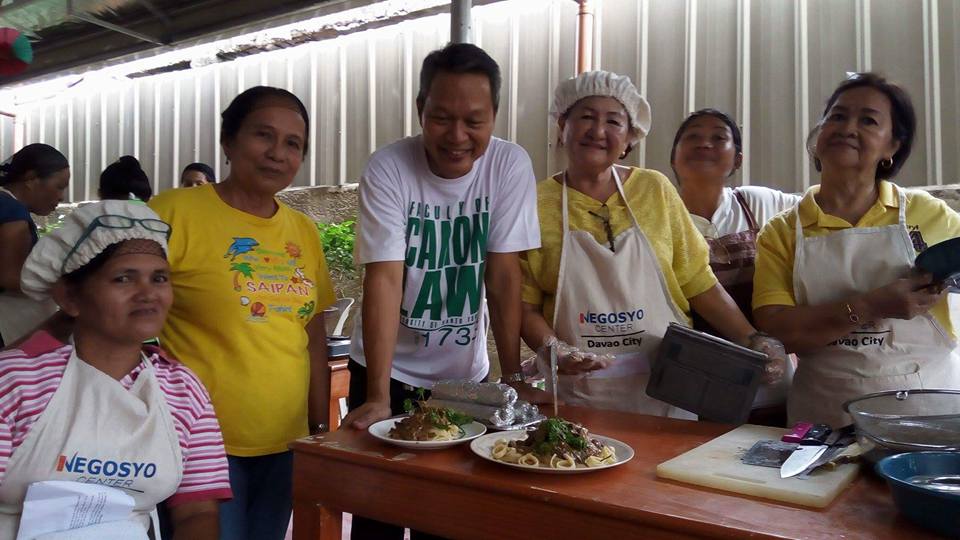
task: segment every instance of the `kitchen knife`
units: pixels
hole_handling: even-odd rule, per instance
[[[825,442],[828,447],[825,452],[802,472],[803,476],[809,475],[815,469],[829,462],[845,451],[850,445],[856,441],[855,426],[851,424],[832,433]]]
[[[825,442],[831,432],[830,427],[824,424],[817,424],[812,427],[800,442],[797,448],[784,463],[781,467],[780,472],[781,478],[788,478],[799,474],[804,471],[807,467],[818,459],[829,447]]]

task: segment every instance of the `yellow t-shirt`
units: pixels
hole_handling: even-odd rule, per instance
[[[623,181],[624,192],[643,232],[652,246],[664,275],[672,300],[689,318],[690,310],[689,299],[711,289],[718,282],[709,266],[709,251],[706,242],[693,224],[689,215],[675,188],[663,174],[653,170],[633,168],[630,175]],[[553,320],[562,244],[562,185],[551,177],[537,183],[538,206],[541,240],[541,248],[525,252],[520,259],[524,277],[522,296],[524,302],[542,306],[542,312],[549,325]],[[602,221],[587,212],[599,210],[603,203],[568,187],[569,218],[571,230],[589,231],[600,244],[607,245],[607,237]],[[633,224],[622,197],[617,191],[606,201],[614,236],[618,235]]]
[[[315,313],[331,305],[335,299],[316,225],[306,216],[280,203],[276,215],[266,219],[247,214],[224,203],[210,184],[199,187],[167,191],[151,199],[148,204],[172,227],[168,256],[172,270],[174,301],[161,336],[162,346],[197,374],[212,397],[228,455],[257,456],[285,451],[291,440],[307,435],[307,401],[310,368],[305,327]]]
[[[813,196],[819,191],[819,186],[813,186],[806,193],[797,207],[778,214],[763,227],[758,238],[758,248],[755,265],[753,308],[775,305],[795,306],[793,280],[796,240],[795,234],[796,212],[799,211],[804,237],[818,236],[854,227],[844,219],[823,212]],[[905,215],[907,228],[917,254],[928,247],[960,235],[960,216],[940,200],[923,191],[904,189],[907,207]],[[892,225],[898,222],[899,200],[896,186],[888,181],[880,181],[878,199],[855,226],[860,228]],[[955,335],[945,298],[930,311],[946,331]]]

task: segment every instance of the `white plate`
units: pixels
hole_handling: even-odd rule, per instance
[[[460,426],[464,433],[463,436],[457,439],[446,441],[410,441],[392,438],[388,436],[389,431],[393,428],[396,423],[408,416],[401,416],[383,420],[373,424],[368,427],[368,432],[375,437],[388,443],[407,448],[426,450],[440,449],[449,447],[469,441],[481,436],[486,432],[486,427],[476,421]]]
[[[516,464],[497,460],[492,457],[492,450],[496,440],[503,439],[510,441],[526,439],[528,432],[524,430],[491,433],[471,441],[470,447],[473,452],[484,459],[506,466],[533,472],[552,474],[577,474],[602,470],[622,465],[634,457],[634,450],[625,443],[608,437],[592,434],[590,436],[605,445],[613,448],[616,454],[617,461],[612,464],[595,467],[578,466],[574,469],[560,469],[545,467]]]

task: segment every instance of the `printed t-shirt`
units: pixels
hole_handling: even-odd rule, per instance
[[[162,346],[197,373],[210,393],[223,431],[228,455],[257,456],[286,451],[289,441],[308,435],[307,406],[310,366],[305,327],[316,312],[332,304],[335,298],[316,226],[308,217],[278,202],[278,211],[270,218],[259,218],[231,207],[221,200],[212,184],[192,188],[171,190],[152,198],[148,204],[172,229],[168,255],[175,300],[160,338]]]
[[[705,292],[718,283],[709,266],[709,251],[704,239],[694,226],[685,207],[676,190],[665,176],[654,170],[633,168],[628,177],[621,173],[624,191],[641,229],[649,241],[660,265],[672,300],[690,318],[690,305],[688,299]],[[521,260],[524,277],[522,296],[523,302],[542,306],[542,312],[549,325],[553,320],[563,238],[562,209],[562,185],[552,177],[538,183],[538,207],[542,244],[541,248],[528,251]],[[588,231],[601,245],[608,245],[607,237],[603,222],[588,212],[596,212],[604,204],[609,208],[610,224],[615,237],[634,224],[619,192],[615,193],[604,203],[568,187],[569,218],[571,230]]]
[[[494,137],[468,174],[456,179],[439,178],[429,170],[421,135],[400,140],[374,153],[361,177],[359,188],[360,210],[355,254],[358,264],[388,261],[404,261],[405,274],[398,336],[392,364],[392,378],[408,384],[427,388],[441,379],[482,379],[488,371],[484,271],[488,252],[503,253],[521,252],[539,245],[539,233],[536,215],[535,179],[529,157],[520,146]],[[351,357],[364,366],[362,320],[357,318],[351,341]]]
[[[799,210],[805,238],[824,235],[844,229],[885,226],[896,224],[898,220],[899,204],[897,189],[903,189],[906,197],[906,225],[916,253],[920,253],[928,247],[960,235],[960,216],[942,201],[923,191],[900,188],[887,181],[880,181],[878,199],[854,226],[841,218],[824,213],[815,200],[820,186],[813,186],[805,193],[799,205],[774,217],[763,228],[758,238],[758,249],[754,282],[753,309],[773,305],[795,306],[793,276],[796,242],[796,214]],[[931,313],[949,334],[957,338],[951,319],[946,297],[931,309]]]
[[[704,237],[708,239],[715,239],[720,237],[745,231],[750,228],[746,213],[736,199],[734,189],[727,187],[723,189],[720,203],[710,220],[691,213],[691,218],[694,224]],[[742,186],[735,189],[744,198],[757,223],[761,226],[777,214],[796,205],[800,201],[801,196],[759,186]]]
[[[181,449],[184,469],[180,485],[168,502],[172,505],[203,500],[231,498],[228,467],[220,429],[209,396],[196,376],[185,366],[167,357],[163,351],[155,347],[146,347],[143,351],[154,368],[155,374],[171,414]],[[17,348],[0,352],[0,484],[11,457],[24,441],[59,387],[73,349],[71,345],[63,344],[44,332],[36,332]],[[145,366],[141,363],[118,382],[127,390],[131,388]]]

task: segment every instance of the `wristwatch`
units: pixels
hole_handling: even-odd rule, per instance
[[[516,372],[509,374],[505,374],[501,377],[501,381],[507,383],[511,383],[524,382],[525,378],[522,372]]]

